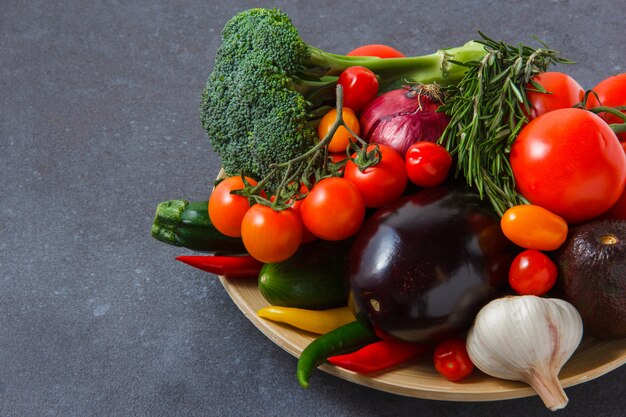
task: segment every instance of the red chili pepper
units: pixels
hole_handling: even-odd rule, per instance
[[[263,264],[251,256],[248,255],[244,256],[179,256],[175,259],[194,267],[213,274],[234,278],[258,277],[260,271]]]
[[[430,346],[426,344],[413,343],[391,340],[382,340],[368,345],[352,353],[330,357],[328,360],[331,364],[356,372],[365,374],[384,370],[408,361],[422,355],[430,349]]]

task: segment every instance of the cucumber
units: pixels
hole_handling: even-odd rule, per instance
[[[270,263],[263,266],[259,275],[258,284],[259,291],[271,305],[318,310],[346,306],[348,297],[348,288],[345,279],[345,261],[351,241],[332,242],[319,240],[302,246],[292,257],[285,261],[277,263]]]
[[[175,246],[184,247],[195,251],[206,252],[216,255],[243,255],[247,252],[241,239],[227,236],[219,232],[213,225],[209,217],[207,201],[191,202],[179,199],[166,201],[158,204],[154,221],[151,230],[151,235],[158,240]]]

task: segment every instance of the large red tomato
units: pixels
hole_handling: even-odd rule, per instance
[[[608,78],[602,81],[592,89],[597,95],[597,99],[594,94],[590,94],[586,104],[586,108],[593,108],[601,105],[611,107],[626,106],[626,73],[622,73]],[[601,115],[609,124],[614,123],[621,123],[624,121],[617,116],[606,113],[601,113]],[[626,141],[626,133],[617,134],[621,141]],[[626,110],[622,113],[626,114]]]
[[[276,211],[268,206],[256,204],[247,211],[241,223],[241,236],[247,251],[256,259],[265,263],[271,263],[280,262],[289,258],[296,252],[302,241],[302,222],[299,215],[291,207],[281,211]]]
[[[304,200],[300,209],[304,226],[315,235],[326,240],[343,240],[355,234],[359,229],[364,219],[365,213],[365,205],[362,197],[355,185],[346,179],[335,177],[322,179],[316,184]]]
[[[598,116],[588,111],[580,109],[560,109],[545,114],[532,121],[523,128],[512,147],[510,155],[510,161],[518,191],[531,202],[545,208],[562,217],[570,224],[584,221],[595,217],[606,211],[617,201],[623,190],[626,183],[626,156],[616,136],[607,124]]]
[[[575,80],[565,73],[557,72],[545,72],[532,77],[531,81],[535,82],[543,87],[548,92],[544,93],[537,91],[536,87],[529,83],[527,86],[527,96],[531,106],[529,118],[532,120],[544,114],[557,109],[566,108],[570,108],[582,101],[584,97],[584,90]]]
[[[385,145],[377,145],[381,155],[381,159],[377,164],[367,168],[363,171],[351,160],[346,163],[344,174],[344,178],[355,184],[363,199],[366,207],[374,208],[378,208],[391,202],[401,196],[405,189],[407,184],[407,174],[405,168],[405,162],[401,155],[394,149]],[[368,151],[374,150],[375,145],[368,145]]]

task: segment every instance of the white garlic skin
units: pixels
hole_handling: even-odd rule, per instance
[[[583,330],[582,320],[577,310],[565,300],[540,298],[535,296],[512,296],[494,300],[481,309],[467,337],[467,351],[473,363],[484,373],[498,378],[528,382],[537,391],[548,407],[554,410],[565,407],[567,399],[558,380],[558,373],[577,348],[582,338]],[[547,399],[545,395],[556,398]]]

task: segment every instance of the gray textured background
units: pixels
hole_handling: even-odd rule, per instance
[[[547,1],[511,2],[485,1],[341,2],[283,1],[271,3],[202,1],[0,1],[0,416],[158,416],[162,415],[283,416],[442,416],[549,415],[537,398],[485,403],[451,403],[405,398],[364,388],[318,372],[309,390],[300,390],[294,376],[296,360],[269,341],[244,318],[215,278],[173,261],[174,256],[187,252],[166,246],[148,237],[156,203],[172,198],[206,199],[219,165],[199,124],[199,95],[212,64],[223,23],[237,11],[256,5],[279,6],[289,13],[306,41],[331,52],[344,52],[361,44],[383,42],[415,55],[463,43],[481,30],[495,38],[513,42],[530,42],[533,33],[579,64],[566,69],[587,89],[606,76],[625,71],[624,15],[626,1]],[[625,367],[595,380],[569,389],[570,405],[559,416],[621,416],[626,405]]]

